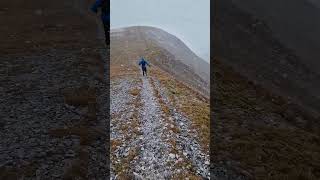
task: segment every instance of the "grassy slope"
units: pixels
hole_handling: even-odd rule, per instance
[[[209,122],[210,112],[209,99],[206,97],[195,91],[187,85],[176,79],[171,75],[160,68],[156,66],[152,66],[148,71],[150,76],[154,76],[158,78],[160,82],[168,91],[168,95],[170,99],[174,104],[175,107],[182,111],[185,115],[191,119],[194,126],[193,128],[196,128],[199,133],[199,139],[205,149],[208,150],[209,146],[210,120]],[[123,66],[117,65],[111,66],[111,80],[120,76],[135,76],[140,73],[140,69],[136,66],[131,66],[133,65],[122,63]]]
[[[97,26],[95,22],[96,17],[92,15],[90,16],[91,12],[84,8],[93,2],[89,0],[77,1],[61,1],[63,0],[51,1],[34,0],[30,1],[11,0],[0,2],[0,20],[1,24],[0,29],[0,38],[2,42],[0,45],[0,54],[4,56],[15,58],[20,56],[39,55],[43,54],[54,49],[73,52],[78,57],[74,61],[73,69],[78,69],[79,73],[72,76],[66,76],[66,80],[74,79],[80,82],[80,76],[91,76],[95,75],[98,80],[104,81],[103,72],[104,74],[103,64],[98,49],[101,48],[101,42],[96,40],[97,36],[96,31]],[[86,117],[82,117],[78,123],[68,129],[52,129],[48,126],[48,131],[51,135],[63,138],[72,134],[77,136],[81,139],[80,150],[76,152],[79,157],[73,160],[71,169],[65,172],[65,176],[78,177],[86,177],[88,173],[88,151],[86,151],[87,145],[94,141],[96,137],[104,135],[88,125],[89,121],[96,120],[96,110],[95,106],[90,106],[96,104],[96,93],[88,86],[78,88],[76,87],[71,87],[62,94],[58,94],[65,97],[65,103],[76,106],[84,106],[90,109]],[[13,179],[22,175],[29,176],[35,175],[37,169],[26,167],[19,167],[12,169],[0,168],[0,179]],[[18,76],[27,71],[30,73],[32,67],[28,61],[22,61],[17,64],[13,64],[9,61],[9,65],[14,66],[16,71],[10,75],[14,77]],[[82,15],[80,6],[84,6]]]
[[[214,67],[213,106],[212,131],[211,136],[213,153],[211,157],[214,162],[224,162],[224,165],[230,169],[249,178],[256,179],[316,179],[320,177],[320,136],[311,132],[308,128],[298,126],[296,121],[292,121],[298,114],[302,120],[309,117],[305,116],[286,102],[285,100],[268,93],[261,88],[254,85],[229,68],[224,66],[217,60]]]
[[[2,42],[0,45],[0,53],[3,55],[24,54],[33,54],[55,48],[62,48],[68,50],[73,50],[83,48],[91,48],[100,44],[96,41],[91,41],[96,39],[96,23],[92,20],[97,19],[88,10],[83,8],[83,14],[79,14],[79,9],[73,5],[79,2],[79,6],[83,5],[85,7],[93,2],[89,0],[82,0],[83,4],[78,1],[66,1],[58,0],[53,2],[37,0],[28,1],[14,0],[9,1],[4,1],[0,2],[0,20],[1,24],[0,29],[0,38]],[[92,16],[90,20],[88,14]]]
[[[189,67],[178,60],[168,51],[163,48],[159,47],[156,43],[151,40],[147,40],[135,38],[136,34],[132,34],[121,37],[115,35],[111,35],[111,66],[115,67],[121,64],[125,67],[129,68],[138,64],[138,61],[142,55],[143,56],[154,65],[174,76],[180,81],[188,84],[204,94],[208,96],[209,92],[209,87],[208,83],[203,80]]]
[[[185,84],[175,79],[169,74],[162,70],[156,66],[152,66],[148,71],[149,76],[154,76],[159,79],[160,83],[168,90],[168,94],[170,99],[173,103],[175,108],[179,109],[185,115],[190,118],[193,128],[195,128],[198,133],[199,137],[198,138],[202,146],[206,151],[209,150],[209,146],[210,120],[209,122],[210,112],[209,99],[198,93],[193,90]],[[124,76],[128,76],[136,78],[140,78],[139,77],[141,73],[138,66],[134,66],[126,61],[122,60],[120,65],[115,65],[111,66],[111,81],[117,78]],[[122,160],[123,166],[120,167],[116,166],[116,172],[119,173],[119,177],[125,179],[130,175],[126,172],[129,167],[130,158],[123,161]],[[158,89],[154,89],[155,96],[156,96],[161,106],[161,108],[165,114],[169,113],[168,105],[163,102],[160,97]],[[141,94],[135,89],[133,89],[129,92],[133,95],[138,95],[139,103],[135,104],[135,107],[139,109],[138,106],[141,106],[140,97]],[[181,174],[174,178],[181,179],[187,177],[194,179],[200,179],[192,174]],[[113,151],[116,146],[119,145],[118,142],[113,141],[111,147]],[[191,162],[184,162],[178,165],[186,167]],[[173,128],[175,129],[170,129],[175,132],[179,132],[179,129]],[[176,141],[168,142],[174,146],[175,146]],[[151,82],[154,88],[155,88],[153,80]],[[135,128],[139,126],[136,124]],[[165,117],[166,121],[169,120]]]
[[[210,122],[209,120],[210,116],[210,108],[209,99],[198,93],[180,81],[177,80],[172,76],[165,72],[160,69],[156,68],[151,72],[159,79],[161,84],[167,89],[169,98],[173,102],[174,106],[178,109],[191,120],[193,128],[197,130],[199,137],[199,141],[201,142],[202,146],[205,150],[209,150],[209,144]]]

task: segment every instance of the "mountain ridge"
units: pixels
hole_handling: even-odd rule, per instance
[[[125,63],[130,63],[130,65],[134,65],[138,59],[143,56],[150,60],[153,63],[167,72],[175,76],[179,79],[204,93],[208,96],[209,92],[210,71],[209,64],[198,56],[179,39],[173,35],[168,33],[161,29],[148,26],[132,26],[130,27],[120,28],[111,30],[111,52],[112,60],[111,64],[122,62]]]

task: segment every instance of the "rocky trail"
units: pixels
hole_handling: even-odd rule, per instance
[[[144,77],[139,75],[127,75],[111,79],[111,126],[111,179],[121,179],[125,177],[131,177],[135,179],[166,179],[170,178],[177,179],[187,178],[194,179],[209,178],[209,153],[203,150],[197,139],[197,131],[191,128],[191,120],[178,110],[174,106],[167,96],[167,90],[155,76]]]
[[[126,178],[131,174],[134,178],[159,179],[170,177],[177,179],[185,177],[209,177],[208,168],[209,161],[208,152],[203,150],[197,139],[197,132],[190,128],[191,121],[178,110],[167,96],[166,90],[158,80],[154,77],[144,79],[137,76],[126,76],[116,79],[112,79],[110,97],[109,74],[110,53],[104,45],[102,28],[98,17],[93,16],[88,7],[92,2],[87,0],[79,1],[63,1],[47,2],[36,0],[32,2],[13,0],[1,2],[1,15],[0,40],[2,38],[0,64],[0,130],[0,179],[109,179],[109,133],[112,141],[111,151],[112,161],[111,177],[115,179]],[[109,114],[110,110],[112,115],[111,124]]]

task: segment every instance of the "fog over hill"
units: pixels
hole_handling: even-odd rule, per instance
[[[320,64],[318,60],[320,57],[320,40],[319,36],[320,28],[320,12],[318,7],[309,1],[303,0],[298,0],[290,1],[290,5],[282,1],[260,1],[246,0],[242,1],[234,0],[227,0],[217,4],[217,14],[214,21],[216,22],[215,30],[215,55],[225,62],[230,64],[239,72],[272,91],[276,92],[307,109],[315,115],[315,117],[319,117],[320,97],[320,79],[319,72]]]
[[[130,63],[136,63],[136,62],[140,56],[144,56],[152,62],[168,72],[175,75],[176,77],[194,87],[197,86],[197,88],[207,93],[209,92],[210,71],[209,64],[194,53],[178,38],[160,29],[152,27],[142,26],[133,26],[130,27],[111,30],[111,55],[112,63],[117,63],[129,60]]]
[[[244,0],[231,0],[235,5],[267,23],[274,35],[276,37],[289,48],[293,49],[302,60],[301,62],[311,69],[317,72],[320,66],[320,54],[318,51],[320,48],[320,35],[319,37],[320,29],[320,0],[291,0],[289,4],[287,1],[270,0],[268,1]]]
[[[130,1],[126,0],[110,0],[111,8],[111,28],[120,28],[132,26],[149,26],[161,28],[163,30],[172,34],[180,39],[195,53],[209,63],[210,49],[210,0],[201,0],[194,4],[194,0],[174,0],[176,1],[168,0],[134,0]],[[187,10],[193,13],[186,13]]]
[[[212,147],[211,162],[220,164],[215,167],[225,167],[229,170],[215,179],[318,179],[320,166],[319,159],[314,157],[319,153],[320,115],[320,100],[319,51],[319,11],[317,4],[313,4],[303,0],[280,1],[274,0],[265,1],[249,0],[223,0],[215,3],[214,16],[213,67],[211,73],[214,83],[211,89],[212,96],[211,123],[211,143]]]

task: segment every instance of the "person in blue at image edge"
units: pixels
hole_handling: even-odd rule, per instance
[[[98,9],[100,9],[101,13],[101,19],[103,23],[105,34],[105,41],[107,46],[109,45],[110,41],[109,33],[110,31],[110,3],[109,1],[111,0],[96,0],[94,4],[91,6],[91,10],[95,13],[98,13]]]
[[[143,74],[143,76],[147,76],[147,67],[146,66],[147,64],[150,68],[150,65],[142,56],[139,62],[139,66],[141,66]]]

